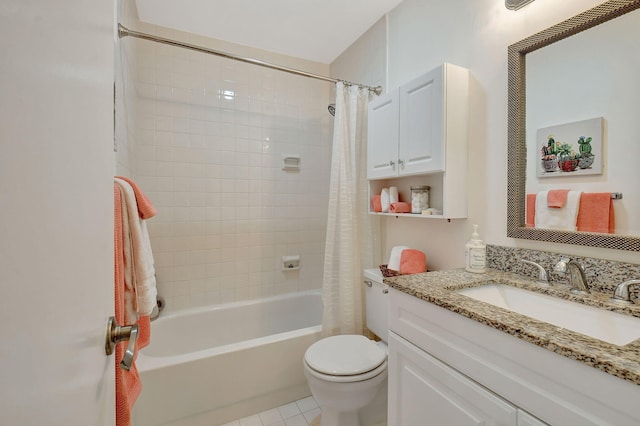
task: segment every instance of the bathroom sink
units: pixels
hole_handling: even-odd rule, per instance
[[[456,293],[502,308],[563,328],[589,336],[615,345],[622,346],[640,338],[640,318],[632,317],[586,305],[502,284],[493,283],[488,285],[460,290]]]

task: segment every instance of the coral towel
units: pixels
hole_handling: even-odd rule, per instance
[[[372,210],[375,212],[382,212],[382,206],[381,199],[381,195],[374,195],[372,198]]]
[[[534,193],[530,194],[527,194],[526,199],[526,226],[531,228],[535,227],[535,216],[536,194]]]
[[[120,368],[119,364],[123,357],[127,342],[121,342],[115,346],[115,373],[116,403],[116,426],[126,426],[130,425],[131,410],[141,390],[141,383],[135,363],[131,366],[130,372]],[[114,264],[115,280],[114,284],[115,314],[116,321],[121,325],[125,325],[125,307],[124,296],[125,292],[124,263],[123,231],[122,196],[119,186],[114,183]],[[134,358],[137,356],[137,349]]]
[[[615,233],[615,216],[614,212],[613,201],[611,197],[611,193],[583,193],[581,196],[577,220],[577,231],[603,233]]]
[[[137,206],[139,215],[141,219],[149,219],[155,216],[157,212],[154,206],[150,200],[142,191],[136,183],[132,180],[126,177],[122,176],[117,176],[114,178],[122,180],[128,183],[132,188],[134,192],[136,204]]]
[[[392,213],[410,213],[411,211],[411,204],[410,204],[406,202],[395,202],[390,204],[389,212]]]
[[[568,195],[570,190],[549,190],[547,196],[547,204],[549,208],[562,208],[566,204]]]
[[[427,268],[426,261],[426,255],[422,252],[418,250],[414,249],[406,249],[401,252],[400,268],[399,272],[403,274],[412,274],[426,272]]]
[[[138,199],[146,198],[140,190],[136,191],[128,182],[119,178],[115,178],[115,182],[121,189],[123,197],[123,208],[125,268],[125,283],[136,299],[126,306],[135,308],[135,317],[150,315],[156,303],[157,292],[156,288],[154,262],[148,232],[137,203]]]
[[[131,185],[129,179],[114,178],[114,231],[115,307],[116,319],[120,325],[138,324],[139,330],[134,361],[138,350],[148,345],[150,338],[150,326],[149,315],[156,303],[156,287],[154,263],[147,229],[143,218],[152,218],[156,211],[149,199],[142,192],[137,185]],[[127,342],[121,342],[116,347],[115,367],[116,377],[116,426],[129,426],[131,409],[141,390],[141,385],[135,362],[128,372],[119,367]]]

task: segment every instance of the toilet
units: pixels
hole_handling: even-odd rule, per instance
[[[322,409],[321,426],[365,426],[386,424],[387,378],[388,294],[388,286],[382,283],[382,275],[379,269],[368,269],[363,272],[365,286],[366,319],[368,328],[383,340],[378,343],[361,335],[341,335],[324,338],[314,343],[306,350],[304,358],[304,371],[312,394]]]

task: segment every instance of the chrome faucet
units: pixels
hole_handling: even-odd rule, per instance
[[[583,266],[575,260],[568,258],[562,258],[554,267],[554,272],[565,273],[570,272],[570,281],[571,287],[570,291],[576,293],[590,293],[588,286],[587,280]]]
[[[548,275],[546,269],[539,264],[535,262],[520,258],[519,259],[520,261],[524,263],[532,265],[538,268],[538,278],[537,283],[545,285],[549,285]]]
[[[631,299],[630,295],[629,288],[632,285],[640,284],[640,279],[632,279],[619,284],[614,291],[614,295],[611,300],[620,303],[630,304],[635,303]]]

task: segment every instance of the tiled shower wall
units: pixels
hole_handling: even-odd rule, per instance
[[[133,141],[130,153],[130,173],[156,205],[159,214],[148,223],[156,265],[158,289],[171,310],[250,299],[321,287],[327,210],[331,149],[332,119],[327,110],[331,88],[329,83],[187,50],[129,38],[125,47],[136,55],[127,62],[135,65],[134,78],[136,95],[134,119],[129,124]],[[300,255],[300,270],[282,271],[282,256]],[[300,172],[282,170],[284,156],[300,156]],[[155,29],[148,31],[183,40],[191,36]],[[204,40],[189,41],[195,44],[203,44]]]

